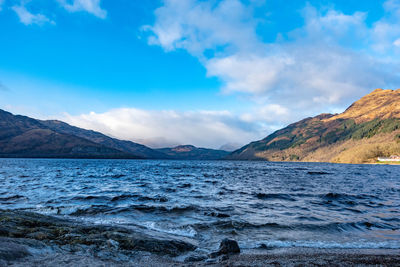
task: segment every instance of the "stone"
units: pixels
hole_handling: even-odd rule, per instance
[[[29,256],[30,254],[26,248],[24,246],[5,241],[0,241],[0,260],[7,261],[14,261]]]
[[[192,255],[194,256],[190,256],[186,258],[185,258],[184,262],[197,262],[202,261],[206,259],[207,259],[207,257],[203,255]]]
[[[229,239],[223,239],[220,244],[219,251],[218,251],[220,255],[223,254],[235,254],[240,253],[240,249],[238,244],[237,241]]]

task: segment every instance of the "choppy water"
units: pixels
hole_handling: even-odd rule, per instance
[[[135,226],[167,233],[175,237],[191,238],[202,248],[210,250],[224,237],[237,239],[241,248],[276,247],[369,248],[400,248],[400,166],[344,165],[313,163],[283,163],[216,161],[155,161],[133,160],[77,160],[33,159],[0,159],[0,209],[21,209],[67,217],[91,222]]]

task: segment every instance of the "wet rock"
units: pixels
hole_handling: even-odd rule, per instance
[[[98,249],[106,248],[112,250],[133,251],[143,251],[165,255],[177,256],[183,253],[195,250],[196,246],[187,242],[163,237],[154,237],[145,233],[117,226],[97,225],[80,225],[75,222],[63,219],[33,213],[18,211],[4,211],[0,210],[0,221],[1,227],[0,236],[7,237],[42,241],[47,244],[54,244],[60,246],[70,246],[74,247],[83,245],[92,247]]]
[[[181,254],[185,252],[196,250],[196,246],[192,245],[192,244],[177,240],[164,240],[149,238],[139,238],[131,236],[127,238],[125,237],[120,239],[116,239],[119,243],[121,248],[127,250],[138,250],[152,252],[152,253],[167,254],[172,256],[176,256]]]
[[[7,261],[14,261],[29,256],[30,254],[28,251],[24,246],[9,242],[6,241],[0,240],[0,260]]]
[[[212,264],[217,262],[216,259],[210,258],[212,259],[209,259],[205,260],[205,263],[208,264]]]
[[[220,255],[219,251],[215,251],[217,252],[213,252],[209,254],[209,257],[212,258],[216,258]]]
[[[108,240],[107,241],[107,246],[110,248],[118,249],[119,247],[119,243],[117,241],[110,239]]]
[[[202,261],[206,259],[207,259],[207,257],[203,255],[192,255],[194,256],[190,256],[186,258],[185,258],[184,262],[197,262]]]
[[[41,240],[52,239],[54,236],[48,233],[40,232],[36,232],[32,233],[26,235],[28,236],[26,237],[38,240]]]
[[[235,254],[240,253],[240,249],[238,244],[237,241],[229,239],[223,239],[220,244],[219,251],[220,255],[223,254]]]
[[[218,251],[210,253],[209,256],[209,257],[213,259],[218,257],[222,255],[227,255],[240,253],[240,249],[237,242],[235,240],[227,239],[223,239],[220,244],[219,249]],[[221,260],[222,256],[220,259]]]
[[[225,261],[229,259],[228,255],[223,255],[219,258],[219,262],[221,262]]]

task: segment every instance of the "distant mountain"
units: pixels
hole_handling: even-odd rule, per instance
[[[400,154],[400,90],[387,90],[377,89],[354,103],[343,113],[334,115],[330,114],[322,114],[312,118],[307,118],[279,130],[259,141],[253,142],[231,153],[226,159],[285,161],[307,161],[349,163],[375,163],[378,156],[389,156],[393,154]]]
[[[223,145],[218,149],[221,150],[222,150],[230,152],[234,151],[240,148],[243,144],[233,143],[228,143]]]
[[[122,151],[104,146],[80,137],[55,131],[44,125],[37,120],[23,116],[16,116],[6,111],[0,110],[0,157],[52,157],[75,158],[140,158],[139,156],[126,153]]]
[[[135,143],[130,141],[126,141],[115,139],[98,132],[90,130],[87,130],[73,126],[61,121],[55,120],[40,121],[40,123],[53,130],[60,133],[72,135],[83,138],[98,144],[124,152],[130,154],[143,158],[150,159],[162,159],[169,158],[166,154],[162,153],[140,144]]]
[[[198,148],[194,146],[190,145],[182,145],[172,148],[165,148],[157,149],[157,151],[161,152],[169,156],[170,158],[175,159],[183,159],[206,160],[214,160],[221,159],[228,155],[230,153],[229,152],[221,150],[208,149],[204,148]]]
[[[73,126],[61,121],[53,120],[38,120],[24,116],[14,115],[6,111],[0,110],[0,157],[18,157],[51,158],[126,158],[149,159],[203,159],[207,160],[220,159],[226,156],[228,152],[220,150],[198,148],[189,145],[172,148],[152,149],[143,145],[132,142],[115,139],[98,132],[84,129]]]

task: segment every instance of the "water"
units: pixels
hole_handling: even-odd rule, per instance
[[[19,209],[65,217],[92,223],[114,224],[167,233],[173,237],[189,239],[205,250],[215,249],[220,240],[226,237],[236,239],[242,248],[256,248],[261,246],[267,248],[295,247],[336,248],[400,248],[400,166],[366,165],[340,165],[320,163],[283,163],[224,161],[86,160],[29,159],[0,159],[0,209]]]

